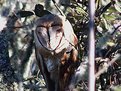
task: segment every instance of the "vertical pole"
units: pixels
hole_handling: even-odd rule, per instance
[[[95,0],[89,0],[89,82],[88,87],[89,85],[89,90],[87,91],[95,91],[95,61],[94,63],[95,57],[95,43],[94,28],[94,23],[95,9]]]

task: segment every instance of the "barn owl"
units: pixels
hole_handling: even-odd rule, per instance
[[[77,43],[77,39],[74,33],[71,25],[64,17],[56,15],[50,14],[51,15],[46,15],[43,17],[37,20],[37,26],[35,32],[34,31],[36,45],[41,51],[46,52],[52,54],[54,53],[57,54],[63,50],[66,49],[68,49],[69,45],[70,42],[73,46],[74,45]]]
[[[59,73],[61,69],[60,70],[60,66],[62,63],[62,59],[63,59],[66,60],[66,58],[64,59],[65,55],[67,56],[67,54],[66,53],[71,51],[77,43],[78,40],[77,39],[76,35],[75,35],[72,27],[69,21],[64,17],[59,15],[52,14],[48,14],[41,17],[36,21],[36,28],[34,32],[34,36],[35,42],[37,60],[40,67],[40,69],[43,75],[49,91],[65,91],[63,90],[58,90],[63,86],[57,85],[61,82],[59,82],[60,73]],[[77,52],[73,52],[75,56],[76,55],[77,57]],[[53,82],[55,84],[52,86]],[[63,72],[62,70],[61,72]],[[63,80],[62,82],[64,82]],[[58,87],[59,86],[61,87]]]

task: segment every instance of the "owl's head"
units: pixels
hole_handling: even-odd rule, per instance
[[[77,41],[76,35],[75,37],[71,24],[65,19],[65,17],[53,14],[49,14],[47,15],[46,15],[42,17],[39,18],[36,23],[36,28],[34,34],[35,39],[35,43],[37,47],[43,50],[44,48],[46,52],[47,51],[58,53],[62,51],[63,50],[67,49],[68,45],[69,47],[69,42],[73,44],[74,44],[76,38]]]

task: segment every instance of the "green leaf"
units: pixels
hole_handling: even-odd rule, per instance
[[[106,5],[111,1],[109,0],[101,0],[102,4],[102,5]]]
[[[104,23],[106,29],[108,29],[108,25],[106,19],[102,17],[102,19]]]
[[[115,9],[119,12],[121,13],[121,1],[118,1],[116,0],[116,3],[114,5]]]
[[[77,13],[87,15],[87,11],[86,13],[85,10],[80,7],[77,7],[76,9]]]
[[[106,15],[104,16],[106,20],[111,21],[115,20],[117,17],[116,16],[112,14],[113,15]]]
[[[112,46],[116,45],[115,44],[113,41],[109,41],[108,40],[107,45]]]

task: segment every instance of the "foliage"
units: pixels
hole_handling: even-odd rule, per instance
[[[34,46],[32,30],[35,28],[34,25],[35,21],[37,17],[35,16],[30,16],[28,17],[15,19],[16,24],[13,24],[7,20],[7,25],[5,25],[9,28],[6,30],[11,39],[7,40],[9,43],[9,51],[10,61],[13,68],[14,68],[15,74],[17,76],[18,82],[16,82],[16,86],[18,86],[20,91],[29,89],[30,90],[38,91],[39,88],[39,90],[46,87],[46,85],[41,75],[38,70],[38,68],[36,65],[35,57],[34,52]],[[96,7],[95,18],[95,40],[96,44],[95,59],[95,64],[96,74],[101,69],[106,66],[109,62],[113,60],[117,54],[121,54],[121,41],[120,43],[121,35],[121,1],[119,0],[95,0]],[[89,20],[88,16],[89,16],[88,0],[66,0],[69,2],[64,2],[64,0],[60,0],[59,6],[64,8],[64,12],[67,18],[71,23],[77,36],[79,41],[78,44],[79,58],[81,62],[85,61],[88,55],[88,47],[89,49],[88,40],[88,27]],[[113,89],[116,91],[120,91],[121,87],[117,85],[121,85],[121,60],[119,57],[119,59],[109,66],[106,71],[99,75],[96,79],[96,90],[100,90],[100,89],[104,90]],[[8,14],[10,15],[14,15],[13,10],[15,13],[19,10],[25,10],[32,11],[33,13],[34,8],[32,7],[39,2],[43,4],[44,5],[44,1],[42,0],[36,0],[35,3],[30,2],[34,0],[29,0],[31,1],[29,2],[22,2],[22,1],[14,3],[15,0],[8,1],[6,0],[2,0],[0,1],[1,9],[1,14],[2,18],[8,16]],[[86,91],[88,89],[87,86],[87,79],[81,79],[80,83],[77,85],[77,89],[82,89],[82,91]],[[51,11],[55,13],[59,13],[53,5],[49,5],[48,1],[45,5],[46,5],[50,6]],[[1,39],[1,34],[0,37]]]
[[[104,67],[106,65],[114,58],[117,53],[120,53],[120,39],[121,21],[121,15],[120,17],[121,11],[120,13],[121,6],[121,2],[117,0],[113,1],[109,0],[102,1],[100,0],[96,0],[96,4],[95,21],[95,35],[96,49],[95,54],[96,60],[95,58],[96,71],[98,71]],[[89,9],[88,6],[88,2],[85,0],[79,1],[81,0],[74,1],[76,0],[70,0],[72,1],[71,6],[76,6],[74,7],[69,7],[67,17],[69,19],[73,26],[75,31],[77,34],[79,41],[79,46],[80,58],[82,59],[86,56],[88,55],[88,47],[89,49],[88,42],[88,25],[89,21],[88,14]],[[96,83],[97,85],[99,84],[101,85],[101,89],[105,90],[111,88],[112,85],[119,85],[121,81],[121,79],[119,78],[117,78],[121,76],[121,62],[120,60],[116,60],[116,62],[109,66],[109,67],[105,73],[100,74],[99,79],[97,77]],[[99,88],[98,85],[97,88],[95,89],[99,89]],[[108,57],[108,61],[106,60]],[[115,75],[116,77],[113,76]],[[115,79],[117,80],[114,80]]]

